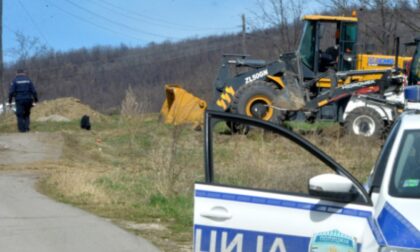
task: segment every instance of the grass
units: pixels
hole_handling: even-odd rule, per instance
[[[335,125],[337,123],[330,121],[317,121],[311,124],[307,123],[303,121],[289,121],[291,122],[286,122],[286,125],[292,128],[297,131],[306,132],[314,132],[321,131],[321,130]]]
[[[193,198],[193,189],[194,181],[204,181],[203,156],[203,133],[192,130],[189,126],[169,126],[160,123],[156,114],[137,118],[114,116],[106,121],[93,125],[93,131],[81,131],[77,120],[66,123],[33,123],[32,129],[37,131],[54,132],[61,132],[65,142],[62,160],[49,164],[45,174],[39,185],[41,191],[61,201],[78,206],[110,219],[154,242],[164,251],[186,251],[191,250]],[[307,187],[307,180],[312,176],[326,171],[325,166],[290,142],[266,132],[253,130],[246,136],[225,134],[226,127],[221,124],[216,128],[214,151],[216,178],[219,182],[260,188],[299,192],[305,191]],[[376,158],[381,141],[343,136],[337,124],[325,123],[310,125],[292,123],[291,126],[346,167],[361,181],[365,180]],[[162,229],[138,229],[133,223],[157,223]],[[15,124],[0,122],[0,131],[5,132],[15,132]]]
[[[150,239],[164,250],[171,251],[172,246],[168,239],[181,247],[190,245],[192,220],[192,181],[202,178],[202,137],[201,132],[196,132],[189,128],[168,126],[159,123],[155,115],[150,118],[134,119],[115,117],[98,127],[93,126],[94,130],[90,132],[79,130],[78,122],[73,121],[68,123],[33,123],[32,128],[41,131],[51,132],[60,131],[65,141],[62,161],[57,162],[55,169],[47,171],[48,176],[41,180],[39,188],[43,192],[63,202],[75,205],[96,213],[101,216],[112,219],[118,222],[122,220],[137,223],[159,223],[167,229],[156,234],[147,230],[132,230]],[[6,127],[8,132],[15,132],[13,123],[8,126],[0,125],[0,127]],[[190,168],[191,162],[196,164],[194,170],[184,171]]]

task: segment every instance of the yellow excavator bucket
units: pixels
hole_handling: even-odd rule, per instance
[[[203,100],[202,100],[188,92],[179,85],[165,85],[166,98],[163,104],[160,112],[163,122],[167,124],[172,124],[177,125],[190,123],[198,126],[203,124],[204,120],[204,112],[207,107],[207,103]]]

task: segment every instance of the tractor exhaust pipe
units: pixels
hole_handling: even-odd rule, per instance
[[[395,40],[395,57],[394,68],[397,69],[398,69],[399,54],[400,52],[400,37],[396,37]]]

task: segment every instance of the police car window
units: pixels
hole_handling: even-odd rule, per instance
[[[308,181],[313,176],[325,173],[333,173],[333,171],[318,159],[298,145],[279,135],[258,129],[254,128],[246,135],[242,134],[229,135],[217,133],[213,135],[213,161],[214,183],[225,185],[284,192],[301,193],[308,193]]]
[[[386,166],[389,160],[389,155],[394,145],[395,140],[401,124],[401,120],[398,120],[394,125],[392,130],[385,143],[377,159],[374,167],[375,167],[374,173],[372,175],[369,179],[368,184],[369,189],[370,187],[370,192],[379,192],[385,171]]]
[[[403,137],[401,143],[394,165],[390,186],[390,194],[397,197],[407,197],[420,198],[420,130],[413,130],[405,132]]]

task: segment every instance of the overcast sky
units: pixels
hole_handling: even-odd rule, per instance
[[[201,37],[214,34],[232,33],[241,32],[241,14],[248,16],[257,8],[255,0],[4,0],[3,15],[4,28],[3,32],[4,40],[3,45],[6,62],[12,60],[17,56],[10,52],[10,48],[16,48],[15,33],[19,31],[27,36],[39,38],[42,43],[55,50],[64,51],[84,47],[88,48],[97,45],[118,45],[123,43],[129,46],[144,46],[151,42],[161,42],[165,40],[175,41],[187,38]]]

